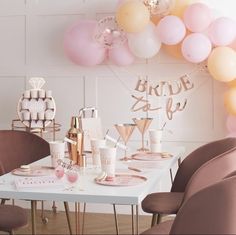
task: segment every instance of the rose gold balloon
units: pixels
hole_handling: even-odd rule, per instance
[[[127,39],[125,32],[118,27],[116,20],[114,16],[107,16],[99,21],[95,30],[94,37],[96,41],[106,48],[111,48],[118,47],[126,41]]]
[[[143,0],[144,4],[148,7],[149,10],[151,15],[157,15],[162,17],[167,15],[170,14],[171,10],[173,9],[175,4],[175,0]]]

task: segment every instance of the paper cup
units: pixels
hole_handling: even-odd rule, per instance
[[[51,141],[53,142],[49,142],[50,147],[51,161],[52,167],[57,167],[58,163],[59,158],[60,159],[63,159],[65,156],[65,142],[61,141]]]
[[[39,98],[43,98],[41,99],[45,98],[46,93],[45,90],[39,90]]]
[[[23,112],[22,113],[22,119],[25,120],[30,120],[30,112],[29,111],[25,111]]]
[[[155,153],[159,153],[162,152],[162,143],[152,144],[151,142],[150,147],[151,152]]]
[[[49,109],[53,109],[54,107],[52,100],[48,100],[47,103],[47,108]]]
[[[31,112],[30,114],[31,118],[31,120],[37,120],[37,112],[33,111],[35,112]]]
[[[106,145],[106,140],[104,139],[91,139],[91,143],[92,157],[93,165],[97,166],[101,166],[100,152],[100,148],[105,147]]]
[[[101,170],[107,174],[107,177],[112,178],[116,177],[115,176],[115,172],[116,158],[116,148],[105,147],[101,147],[103,148],[100,148],[101,167]]]
[[[152,129],[153,130],[149,130],[150,145],[153,144],[159,144],[161,142],[162,138],[163,130],[159,129],[156,130]]]
[[[46,98],[51,98],[52,96],[52,91],[51,90],[47,90],[46,93]]]
[[[43,111],[39,112],[38,113],[38,119],[40,120],[44,120],[45,116],[45,112]]]
[[[48,120],[52,120],[54,115],[52,110],[47,110],[45,113],[45,119]]]
[[[31,98],[38,98],[38,90],[30,90]]]
[[[29,99],[30,97],[30,90],[25,90],[24,93],[23,97],[24,95],[24,98]]]
[[[23,110],[28,109],[29,103],[30,102],[26,99],[23,99],[21,103],[21,109]]]

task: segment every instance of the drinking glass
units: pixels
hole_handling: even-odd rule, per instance
[[[144,137],[145,133],[149,127],[153,119],[154,118],[133,118],[134,123],[136,124],[138,129],[141,133],[142,137],[142,147],[137,151],[148,151],[148,149],[144,147]]]
[[[73,167],[69,168],[71,169],[67,169],[66,173],[65,171],[66,177],[71,186],[70,188],[73,189],[77,189],[77,182],[79,177],[79,173],[77,168]]]
[[[64,168],[60,165],[58,165],[55,169],[55,174],[58,179],[61,179],[64,175],[65,171],[64,173]]]
[[[126,162],[129,158],[127,156],[127,143],[130,138],[130,137],[133,132],[136,125],[137,124],[115,124],[115,127],[121,137],[124,142],[125,146],[125,156],[120,160],[125,160]]]

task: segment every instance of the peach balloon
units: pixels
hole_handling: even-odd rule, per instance
[[[156,15],[152,15],[151,18],[151,20],[156,26],[162,18],[160,16]]]
[[[235,50],[236,52],[236,40],[235,38],[234,42],[229,45],[229,47]]]
[[[236,77],[235,79],[227,83],[228,86],[231,87],[236,87]]]
[[[192,1],[190,0],[176,0],[175,3],[174,8],[172,9],[170,14],[173,15],[177,16],[182,18],[184,14],[184,12],[188,5],[192,3]]]
[[[121,28],[125,31],[130,33],[134,33],[141,32],[148,24],[150,20],[150,14],[148,8],[141,2],[137,0],[131,0],[122,4],[118,9],[116,15],[116,19],[119,26]]]
[[[208,68],[210,73],[213,77],[215,79],[219,81],[225,82],[229,82],[236,78],[236,52],[232,49],[228,47],[216,47],[212,52],[208,58]]]
[[[184,59],[184,58],[181,51],[181,43],[174,45],[165,45],[163,44],[162,46],[167,53],[172,56],[178,59]]]
[[[167,45],[163,44],[162,47],[168,54],[178,59],[184,59],[184,57],[183,57],[181,48],[183,40],[181,42],[175,45]],[[185,39],[190,33],[191,35],[191,32],[187,30],[186,31]]]
[[[225,94],[224,100],[226,109],[230,114],[236,115],[236,88],[232,88],[228,90]]]

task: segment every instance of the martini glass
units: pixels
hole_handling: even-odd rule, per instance
[[[126,161],[130,158],[127,157],[127,143],[130,137],[133,132],[134,128],[135,128],[136,124],[115,124],[115,128],[116,128],[119,134],[124,142],[126,148],[125,149],[125,156],[120,160],[124,160]]]
[[[142,146],[139,150],[138,148],[138,151],[148,151],[148,149],[144,147],[144,135],[147,130],[149,127],[153,119],[154,118],[133,118],[134,123],[136,124],[138,129],[141,133],[142,137]]]

